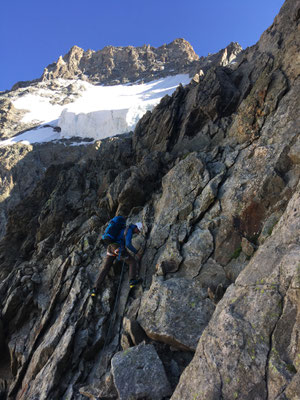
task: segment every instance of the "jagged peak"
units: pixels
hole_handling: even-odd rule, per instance
[[[70,50],[69,53],[80,51],[85,51],[83,49],[76,45],[73,45]]]

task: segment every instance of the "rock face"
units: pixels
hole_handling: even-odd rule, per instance
[[[50,65],[45,69],[41,79],[46,80],[57,78],[74,79],[75,77],[93,82],[105,84],[118,84],[132,82],[139,80],[148,81],[178,73],[189,73],[194,75],[201,70],[206,70],[212,65],[226,65],[236,58],[242,49],[237,43],[233,43],[218,53],[200,59],[195,53],[191,45],[183,39],[176,39],[172,43],[156,48],[146,45],[142,47],[118,47],[108,46],[96,52],[91,50],[86,51],[76,46],[72,47],[69,53],[63,57],[60,57],[57,62]]]
[[[299,277],[299,263],[300,247],[298,241],[300,230],[300,185],[297,189],[280,221],[271,236],[259,250],[238,278],[235,284],[228,289],[223,299],[219,304],[207,328],[200,339],[194,359],[185,371],[175,392],[171,399],[192,399],[195,395],[199,398],[212,399],[218,398],[269,399],[285,398],[298,399],[299,389],[293,389],[299,367],[299,296],[300,292]],[[284,398],[282,393],[287,393]]]
[[[65,106],[79,98],[86,89],[81,81],[70,81],[54,80],[42,82],[41,80],[36,80],[31,82],[27,82],[22,85],[17,85],[17,87],[0,95],[0,136],[1,140],[13,137],[32,129],[39,128],[44,121],[45,111],[44,107],[50,106]],[[58,115],[47,117],[47,123],[42,126],[56,128],[55,120]],[[38,109],[33,118],[28,118],[28,113],[31,108],[31,103],[35,104]],[[23,101],[26,96],[28,101]],[[17,103],[21,100],[21,104]],[[42,108],[40,107],[42,102]]]
[[[136,48],[132,46],[126,47],[118,47],[108,46],[103,49],[96,52],[91,50],[85,51],[75,45],[66,56],[59,58],[57,62],[48,66],[43,73],[42,79],[46,80],[60,77],[69,79],[75,76],[82,78],[84,77],[102,83],[113,82],[117,84],[131,82],[147,77],[147,80],[153,80],[157,77],[161,76],[162,70],[165,77],[172,70],[178,70],[178,66],[188,68],[195,61],[199,58],[195,53],[191,45],[183,39],[178,39],[168,45],[163,45],[157,49],[146,45]]]
[[[65,144],[61,143],[60,144],[50,143],[35,146],[19,143],[11,146],[0,147],[0,157],[1,161],[0,166],[0,238],[5,234],[7,218],[10,210],[29,194],[37,183],[43,176],[46,169],[51,165],[57,165],[69,162],[77,162],[83,157],[82,148],[75,146],[66,148]],[[90,145],[85,148],[85,156],[92,158],[95,151]]]
[[[164,98],[157,107],[142,118],[133,134],[106,139],[92,144],[87,151],[72,154],[57,148],[56,160],[44,150],[41,160],[35,158],[41,148],[35,145],[30,152],[22,146],[3,149],[2,176],[3,235],[0,242],[0,344],[3,356],[0,360],[0,388],[2,397],[9,400],[109,398],[208,399],[234,399],[295,400],[299,398],[299,303],[300,217],[299,114],[299,35],[300,1],[287,0],[272,25],[262,36],[258,44],[246,50],[236,64],[213,67],[204,71],[186,87],[179,87],[172,96]],[[143,222],[143,237],[134,238],[134,246],[144,249],[139,271],[144,284],[129,292],[127,269],[117,262],[111,269],[94,301],[88,295],[107,251],[100,240],[108,220],[116,214],[124,214],[130,223]],[[156,388],[151,383],[152,371],[161,384]],[[31,165],[40,167],[33,171]]]
[[[207,297],[207,291],[198,286],[198,283],[183,278],[179,279],[173,278],[164,282],[156,281],[153,282],[148,292],[143,296],[138,317],[138,321],[149,337],[154,339],[182,349],[195,351],[199,339],[214,311],[215,307]]]
[[[117,353],[113,358],[111,362],[112,366],[112,372],[120,400],[128,400],[134,398],[150,398],[154,400],[159,400],[171,394],[171,388],[166,376],[162,363],[152,345],[139,345],[141,346],[133,347],[126,351]]]
[[[5,138],[9,137],[9,133],[17,128],[19,119],[21,118],[23,114],[22,111],[18,110],[14,107],[12,103],[9,99],[3,98],[4,99],[0,99],[0,136],[1,140],[5,139]]]

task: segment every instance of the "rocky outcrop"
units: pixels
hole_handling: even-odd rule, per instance
[[[88,80],[92,83],[99,83],[107,85],[121,84],[138,81],[142,82],[146,82],[164,77],[181,73],[187,73],[198,82],[203,74],[213,66],[227,66],[237,61],[241,55],[242,49],[238,43],[232,42],[225,48],[216,53],[200,57],[195,53],[190,43],[183,39],[179,38],[168,44],[165,44],[157,48],[149,45],[145,45],[141,47],[120,47],[108,46],[99,51],[89,50],[85,51],[77,46],[73,46],[67,54],[59,57],[57,61],[51,64],[46,67],[41,78],[33,81],[19,82],[14,85],[12,90],[23,88],[36,84],[41,81],[48,82],[56,78]]]
[[[24,111],[16,109],[10,100],[5,98],[1,98],[3,99],[0,99],[0,136],[1,140],[6,139],[4,138],[10,137],[10,133],[15,130],[18,126],[18,123],[21,118],[25,113],[25,109]]]
[[[134,146],[137,153],[142,155],[149,149],[171,152],[190,149],[190,150],[205,151],[210,150],[211,145],[215,146],[215,142],[221,141],[230,121],[230,117],[236,108],[240,100],[240,93],[234,82],[231,78],[232,70],[220,67],[210,69],[204,77],[198,84],[192,82],[190,86],[182,87],[178,87],[175,93],[172,97],[165,96],[157,108],[151,113],[147,113],[139,122],[134,133]],[[211,139],[215,137],[213,141]]]
[[[171,388],[167,378],[161,361],[152,345],[142,345],[131,348],[126,351],[118,353],[114,356],[111,362],[112,366],[112,372],[120,400],[125,400],[135,398],[147,397],[155,400],[159,400],[170,395],[171,393]]]
[[[0,238],[5,234],[7,218],[10,209],[14,208],[20,201],[27,197],[36,185],[43,177],[46,169],[51,165],[57,165],[69,162],[77,162],[83,157],[92,158],[95,151],[93,146],[85,146],[84,153],[82,147],[74,146],[66,147],[64,143],[48,143],[35,146],[19,143],[12,146],[0,147],[0,160],[1,158],[0,170]]]
[[[140,79],[153,80],[158,77],[167,76],[179,70],[186,73],[195,60],[196,62],[199,57],[195,54],[191,45],[183,39],[177,39],[171,43],[157,48],[146,45],[136,48],[132,46],[126,47],[118,47],[108,46],[101,50],[95,52],[91,50],[86,51],[76,46],[72,47],[69,53],[63,57],[60,57],[57,62],[50,65],[46,68],[41,79],[46,80],[61,77],[67,79],[72,79],[75,77],[82,79],[88,79],[94,82],[116,84],[132,82],[136,81]]]
[[[133,134],[103,140],[92,145],[92,153],[71,162],[49,166],[35,187],[9,210],[5,233],[0,243],[1,309],[0,338],[5,355],[0,361],[1,394],[10,400],[36,399],[135,398],[139,397],[186,399],[234,399],[295,400],[298,396],[299,370],[299,258],[300,201],[299,134],[299,67],[297,63],[299,11],[300,1],[287,0],[278,16],[256,46],[247,50],[237,64],[212,68],[203,77],[162,100],[158,107],[143,117]],[[106,251],[100,239],[108,220],[117,213],[126,214],[129,223],[143,221],[143,237],[134,239],[135,247],[144,249],[139,272],[144,284],[129,292],[127,271],[121,263],[115,262],[94,302],[89,296],[89,290],[95,280]],[[154,390],[148,378],[157,380],[157,374],[163,381],[164,390]],[[159,368],[149,370],[149,360]],[[28,160],[32,152],[27,152],[22,160]],[[13,172],[21,161],[17,159]]]
[[[138,321],[148,336],[153,339],[171,345],[180,349],[195,351],[196,346],[203,331],[211,317],[214,311],[215,307],[207,297],[207,291],[199,286],[198,282],[185,279],[184,278],[178,279],[173,278],[163,282],[157,280],[153,282],[148,292],[144,295],[142,299],[138,317]]]
[[[36,80],[31,82],[27,82],[22,85],[18,85],[10,91],[5,92],[0,95],[0,136],[1,140],[17,136],[30,130],[35,130],[44,123],[43,127],[52,127],[54,131],[58,129],[56,121],[52,121],[53,116],[48,118],[45,125],[45,111],[40,111],[41,115],[36,114],[35,118],[31,119],[25,117],[29,111],[26,107],[26,103],[23,99],[29,96],[29,103],[37,104],[39,99],[41,103],[64,106],[74,101],[80,97],[82,92],[86,90],[81,81],[72,81],[54,80],[43,82]],[[24,105],[18,105],[18,101]],[[31,105],[29,104],[28,108],[31,109]]]
[[[215,54],[200,58],[195,53],[191,45],[183,39],[176,39],[172,43],[156,48],[146,44],[142,47],[118,47],[108,46],[96,52],[91,50],[86,51],[76,46],[72,47],[69,53],[63,57],[60,57],[57,62],[50,65],[46,68],[42,76],[42,80],[47,80],[55,78],[59,78],[72,79],[76,78],[104,84],[121,84],[138,81],[150,81],[163,77],[180,73],[189,73],[192,77],[201,70],[207,71],[213,65],[227,65],[234,60],[242,50],[240,46],[236,43],[232,43],[226,48]]]
[[[297,399],[299,392],[294,383],[297,379],[297,372],[299,368],[299,296],[300,292],[299,279],[299,263],[300,249],[298,241],[300,225],[300,194],[299,185],[285,212],[270,237],[258,251],[238,278],[235,284],[228,289],[223,299],[219,304],[207,328],[200,339],[194,359],[184,373],[172,399],[214,398],[273,399],[281,398]]]

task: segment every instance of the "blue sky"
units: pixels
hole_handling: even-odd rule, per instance
[[[60,55],[65,55],[74,44],[86,49],[100,50],[106,45],[123,46],[140,46],[147,44],[157,47],[170,42],[177,38],[184,38],[190,42],[199,56],[216,52],[233,41],[239,42],[243,48],[256,44],[264,30],[270,26],[285,0],[149,0],[145,2],[136,0],[84,0],[53,0],[46,2],[39,0],[12,0],[0,2],[0,49],[1,53],[0,74],[0,90],[10,89],[13,84],[22,80],[30,80],[40,77],[47,65],[57,60]]]

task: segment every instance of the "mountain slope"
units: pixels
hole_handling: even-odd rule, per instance
[[[3,395],[10,399],[146,398],[203,399],[297,399],[299,383],[299,233],[300,225],[299,202],[299,37],[300,1],[287,0],[270,28],[263,34],[259,43],[246,51],[238,63],[229,67],[215,66],[185,87],[180,87],[140,120],[133,134],[105,139],[92,145],[93,151],[67,163],[49,166],[34,189],[9,211],[5,236],[0,241],[1,309],[0,337],[4,356],[0,361]],[[127,215],[129,222],[143,221],[145,237],[135,238],[135,246],[144,248],[140,272],[145,282],[135,293],[129,293],[127,271],[118,263],[112,268],[95,303],[89,298],[89,291],[106,252],[99,239],[108,221],[115,214]],[[113,314],[118,287],[120,294],[114,321]],[[159,375],[159,388],[153,392],[153,383]]]
[[[140,48],[111,46],[97,52],[86,51],[74,46],[69,53],[47,68],[41,78],[31,82],[19,82],[10,91],[0,95],[0,110],[1,114],[0,133],[2,138],[14,137],[13,142],[25,140],[20,133],[35,128],[28,134],[32,138],[31,143],[45,141],[39,138],[45,130],[37,132],[36,128],[50,125],[54,130],[52,137],[48,134],[48,141],[70,136],[101,138],[127,132],[134,129],[137,121],[148,110],[152,110],[164,95],[171,94],[180,83],[184,85],[190,82],[189,76],[199,80],[199,71],[202,73],[212,66],[225,65],[235,60],[242,50],[238,43],[233,43],[216,53],[200,59],[194,52],[190,44],[182,39],[178,39],[157,49],[147,46]],[[1,146],[11,143],[2,141]],[[110,118],[110,111],[114,114],[114,118]],[[60,128],[64,132],[59,136]]]

